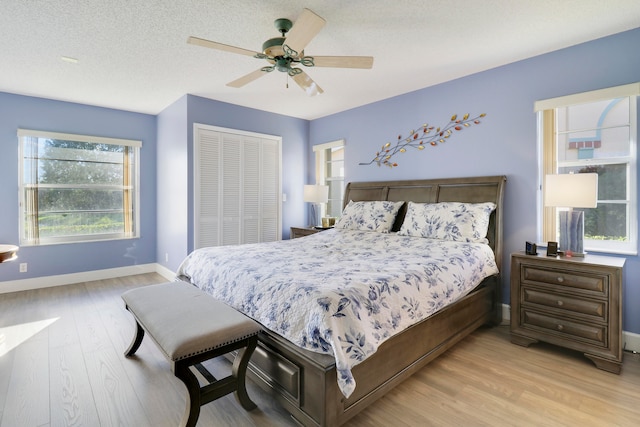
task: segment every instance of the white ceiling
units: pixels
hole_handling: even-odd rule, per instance
[[[0,9],[0,91],[82,103],[144,113],[157,114],[186,93],[299,118],[314,119],[516,61],[612,34],[640,27],[640,0],[626,0],[274,0],[268,1],[246,0],[3,0]],[[272,23],[277,18],[296,19],[303,8],[309,8],[326,20],[327,24],[305,49],[307,55],[366,55],[375,57],[372,70],[317,68],[306,68],[307,73],[325,90],[323,95],[308,97],[290,78],[288,90],[286,74],[275,71],[240,89],[229,88],[225,84],[263,66],[265,60],[188,45],[185,40],[191,35],[259,52],[265,40],[279,35]],[[62,56],[79,59],[76,64],[63,61]]]

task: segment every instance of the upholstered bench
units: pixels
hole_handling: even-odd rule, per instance
[[[195,426],[199,416],[200,406],[233,392],[244,410],[251,410],[256,407],[247,394],[245,383],[245,376],[249,359],[257,344],[257,335],[261,328],[259,324],[234,309],[206,294],[198,288],[184,282],[171,282],[132,289],[121,295],[126,307],[136,319],[136,332],[130,345],[125,352],[126,357],[132,356],[138,349],[146,332],[153,339],[164,354],[171,362],[172,372],[186,385],[188,393],[186,407],[181,426]],[[217,381],[200,363],[235,350],[239,350],[232,367],[232,375]],[[192,367],[198,370],[209,383],[201,387],[198,379],[192,371]]]

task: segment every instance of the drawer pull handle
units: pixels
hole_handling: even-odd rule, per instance
[[[563,306],[563,302],[562,300],[558,300],[557,303],[558,306]]]
[[[563,283],[564,279],[561,275],[560,277],[557,278],[557,280],[559,283]]]
[[[559,324],[558,323],[557,328],[560,332],[561,331],[564,329],[563,325]]]

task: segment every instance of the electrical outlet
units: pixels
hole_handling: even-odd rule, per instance
[[[28,263],[20,263],[19,266],[19,271],[23,273],[28,271],[27,264]]]
[[[169,254],[167,253],[165,253],[165,262],[169,262]]]

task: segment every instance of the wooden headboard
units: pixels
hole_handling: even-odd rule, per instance
[[[354,182],[348,183],[345,190],[344,200],[345,206],[350,200],[357,201],[375,201],[379,200],[400,201],[411,201],[419,203],[432,203],[452,201],[475,203],[492,202],[498,206],[491,216],[487,237],[495,255],[497,266],[501,269],[502,252],[503,208],[503,196],[506,176],[488,176],[484,177],[454,178],[419,180],[367,182]],[[406,213],[406,203],[401,209],[394,224],[393,231],[399,230]]]

